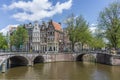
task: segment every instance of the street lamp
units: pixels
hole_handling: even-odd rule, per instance
[[[61,53],[61,44],[62,40],[59,40],[59,50]]]

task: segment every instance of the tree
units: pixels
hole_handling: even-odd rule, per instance
[[[75,33],[76,27],[74,24],[75,22],[74,23],[75,18],[73,14],[71,15],[67,18],[67,19],[65,23],[67,26],[68,33],[70,41],[71,41],[72,47],[72,51],[74,51],[74,45],[77,41],[76,36],[76,31]]]
[[[68,16],[68,19],[66,21],[67,28],[69,36],[70,42],[71,40],[72,47],[72,51],[74,51],[74,46],[76,42],[80,42],[82,44],[82,48],[84,44],[89,44],[90,40],[91,42],[91,37],[92,37],[91,33],[88,27],[88,25],[85,20],[81,15],[77,17],[74,17],[73,13],[69,18]]]
[[[104,48],[105,47],[105,43],[103,39],[99,37],[94,36],[91,41],[91,45],[90,43],[91,48],[98,49]]]
[[[10,37],[10,44],[15,46],[18,51],[23,45],[25,45],[28,40],[28,33],[26,29],[25,30],[23,26],[18,26],[17,30],[13,32],[13,33]]]
[[[120,47],[120,2],[114,2],[111,4],[106,8],[102,11],[100,12],[98,21],[99,25],[99,29],[100,27],[103,31],[104,30],[105,39],[106,37],[107,39],[108,40],[110,45],[115,48],[115,49]]]
[[[92,36],[91,32],[89,28],[89,26],[85,19],[81,16],[79,16],[76,18],[77,28],[78,32],[77,30],[78,34],[77,32],[78,36],[77,35],[78,39],[77,37],[78,41],[79,42],[80,42],[82,46],[82,48],[83,50],[83,46],[87,44],[89,46],[91,42]]]
[[[100,49],[105,47],[105,43],[104,38],[103,31],[99,29],[96,29],[94,33],[92,41],[92,45],[91,46],[96,49]]]
[[[6,41],[5,35],[4,37],[2,33],[0,33],[0,49],[3,49],[4,50],[8,48],[7,39]]]

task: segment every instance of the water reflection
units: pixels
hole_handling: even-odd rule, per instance
[[[48,63],[42,64],[44,63],[34,65],[34,67],[22,67],[12,68],[7,71],[8,72],[4,74],[0,74],[0,79],[4,79],[6,80],[13,79],[17,80],[21,79],[28,80],[119,80],[120,76],[120,67],[118,66],[111,66],[99,64],[84,62],[86,63],[78,62],[57,62],[53,63]]]
[[[28,68],[26,67],[17,67],[9,69],[6,73],[0,74],[0,79],[24,79],[24,76],[28,70]]]

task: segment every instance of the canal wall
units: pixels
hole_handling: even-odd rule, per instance
[[[48,55],[50,54],[44,55],[44,57],[45,61],[43,62],[52,62],[65,61],[75,61],[75,54],[64,54],[60,53],[62,54],[52,54]]]
[[[112,65],[120,65],[120,55],[115,55],[102,53],[92,54],[86,53],[88,54],[83,53],[85,54],[75,54],[71,53],[67,54],[69,53],[65,54],[63,53],[59,53],[57,54],[46,54],[42,55],[44,58],[44,62],[51,62],[66,61],[76,61],[91,62],[95,62],[103,64]]]
[[[96,62],[98,63],[110,65],[120,65],[120,55],[116,55],[108,54],[104,54],[98,53],[96,57]]]

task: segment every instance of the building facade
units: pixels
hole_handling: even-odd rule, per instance
[[[51,53],[52,51],[52,53],[57,52],[61,52],[63,49],[63,36],[64,34],[62,29],[61,24],[55,22],[51,20],[47,23],[43,22],[42,21],[42,25],[39,25],[37,22],[33,24],[35,24],[33,27],[32,35],[33,33],[32,38],[32,50],[34,51],[46,53],[47,52]]]
[[[48,24],[48,28],[47,33],[48,34],[47,41],[48,39],[47,43],[48,47],[47,46],[48,50],[48,51],[57,52],[61,52],[63,48],[63,34],[64,36],[62,28],[60,23],[57,23],[51,20]]]
[[[21,25],[27,30],[28,34],[28,40],[24,46],[23,44],[24,48],[22,48],[22,51],[26,51],[31,52],[29,51],[44,53],[53,53],[62,52],[64,49],[66,45],[64,44],[68,41],[64,41],[64,33],[60,23],[58,23],[54,21],[50,20],[49,22],[44,22],[44,21],[40,24],[36,21],[33,23],[32,23]],[[12,36],[12,33],[16,30],[18,29],[13,27],[9,30],[9,32]],[[13,50],[12,48],[11,52]]]
[[[40,51],[41,49],[41,47],[40,42],[41,44],[40,35],[40,27],[37,21],[34,23],[34,25],[32,33],[32,50],[35,51]]]

